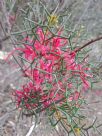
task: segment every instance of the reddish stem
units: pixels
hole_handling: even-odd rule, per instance
[[[102,40],[102,36],[100,37],[96,37],[98,38],[93,39],[85,44],[81,47],[80,47],[74,51],[77,53],[78,52],[89,45],[97,41]]]

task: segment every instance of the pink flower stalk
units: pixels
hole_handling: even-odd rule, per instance
[[[72,79],[73,78],[75,79],[80,78],[81,81],[85,90],[89,88],[89,83],[88,78],[92,78],[92,75],[88,74],[89,68],[85,67],[83,63],[79,64],[76,61],[76,52],[69,49],[68,48],[65,52],[61,49],[66,46],[68,43],[67,39],[63,38],[60,37],[61,33],[60,31],[59,36],[55,36],[50,39],[49,37],[53,35],[50,32],[45,35],[42,29],[38,27],[37,32],[38,40],[32,40],[29,36],[22,40],[25,42],[22,47],[16,49],[10,54],[14,54],[14,52],[18,50],[19,51],[23,53],[23,58],[31,63],[33,62],[32,67],[27,68],[26,63],[23,68],[26,76],[28,76],[31,80],[28,84],[23,86],[21,90],[16,90],[15,94],[16,98],[17,105],[18,107],[23,104],[26,108],[31,109],[36,107],[39,106],[39,102],[43,107],[47,107],[49,105],[53,102],[57,101],[62,98],[65,97],[66,87],[67,86],[69,90],[75,88],[73,82],[70,81],[69,85],[68,83],[68,79]],[[71,100],[75,100],[75,101],[79,98],[79,94],[76,90],[69,98]],[[46,88],[46,83],[51,85],[52,87],[49,89]],[[45,87],[46,91],[42,89]]]

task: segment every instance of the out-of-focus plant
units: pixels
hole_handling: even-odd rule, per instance
[[[93,78],[91,68],[91,64],[88,60],[88,51],[85,47],[96,41],[102,39],[102,37],[100,37],[90,41],[82,46],[76,46],[75,43],[79,35],[79,32],[73,32],[69,30],[66,26],[64,21],[67,15],[57,15],[56,11],[58,7],[52,12],[49,12],[45,5],[44,5],[40,1],[39,5],[36,5],[38,9],[36,9],[33,2],[29,3],[29,4],[24,6],[24,9],[20,9],[22,13],[21,15],[22,21],[22,25],[24,29],[17,32],[18,31],[10,33],[16,36],[17,40],[14,46],[14,48],[9,55],[7,59],[12,55],[15,60],[17,64],[21,69],[23,77],[27,79],[26,84],[22,85],[20,89],[16,89],[13,93],[16,103],[17,108],[20,109],[23,115],[39,117],[41,112],[45,113],[52,126],[56,128],[56,125],[61,124],[62,126],[68,134],[73,133],[75,136],[88,135],[88,130],[95,127],[95,122],[87,128],[85,124],[80,123],[87,117],[83,117],[80,113],[80,109],[82,108],[82,104],[85,103],[83,92],[87,90],[91,87],[91,82]],[[96,129],[99,127],[97,125]],[[15,30],[17,29],[15,26]]]

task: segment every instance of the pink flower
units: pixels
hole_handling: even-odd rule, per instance
[[[27,60],[34,60],[34,59],[36,56],[36,54],[34,50],[31,46],[26,45],[26,46],[23,50],[25,57]]]
[[[63,52],[62,48],[65,47],[68,42],[65,38],[61,38],[60,36],[62,31],[58,32],[58,36],[52,37],[52,35],[50,32],[46,33],[44,33],[42,28],[37,28],[36,31],[36,35],[39,39],[34,40],[30,37],[25,37],[22,41],[24,42],[23,43],[22,47],[14,49],[9,56],[15,53],[15,51],[17,56],[18,54],[17,50],[18,51],[22,52],[23,56],[25,60],[29,61],[29,66],[25,63],[23,67],[22,68],[25,76],[29,78],[30,80],[27,84],[21,87],[21,90],[16,90],[15,93],[16,101],[18,106],[22,105],[23,104],[25,108],[32,109],[38,106],[39,102],[44,108],[48,106],[52,103],[57,101],[64,97],[67,90],[68,89],[72,90],[72,89],[76,90],[77,89],[74,84],[75,80],[77,85],[78,82],[77,82],[80,78],[80,82],[85,90],[89,88],[90,84],[89,83],[88,78],[92,78],[92,76],[90,73],[90,69],[87,67],[85,67],[85,63],[79,63],[76,59],[76,52],[73,50],[72,52],[69,48],[64,51]],[[80,96],[80,92],[76,91],[70,95],[68,100],[70,101],[74,100],[77,101]],[[47,88],[46,87],[46,83],[51,85],[51,87]],[[46,88],[45,90],[42,88]],[[56,74],[56,79],[55,77]]]
[[[77,91],[76,91],[69,97],[68,101],[74,101],[72,100],[77,101],[79,99],[80,93]]]
[[[68,88],[71,89],[73,87],[72,83],[68,83]]]

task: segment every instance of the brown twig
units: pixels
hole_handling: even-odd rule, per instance
[[[8,35],[6,36],[1,39],[0,38],[0,42],[2,42],[8,40],[10,37],[10,35]]]
[[[3,32],[6,37],[6,33],[3,26],[1,20],[0,22],[0,26],[3,31]]]
[[[93,39],[82,46],[75,50],[76,54],[78,52],[89,45],[97,41],[102,40],[102,36],[100,37],[96,37],[98,38]]]
[[[11,37],[8,35],[2,38],[0,38],[0,51],[2,48],[2,42],[3,42],[9,39]]]

